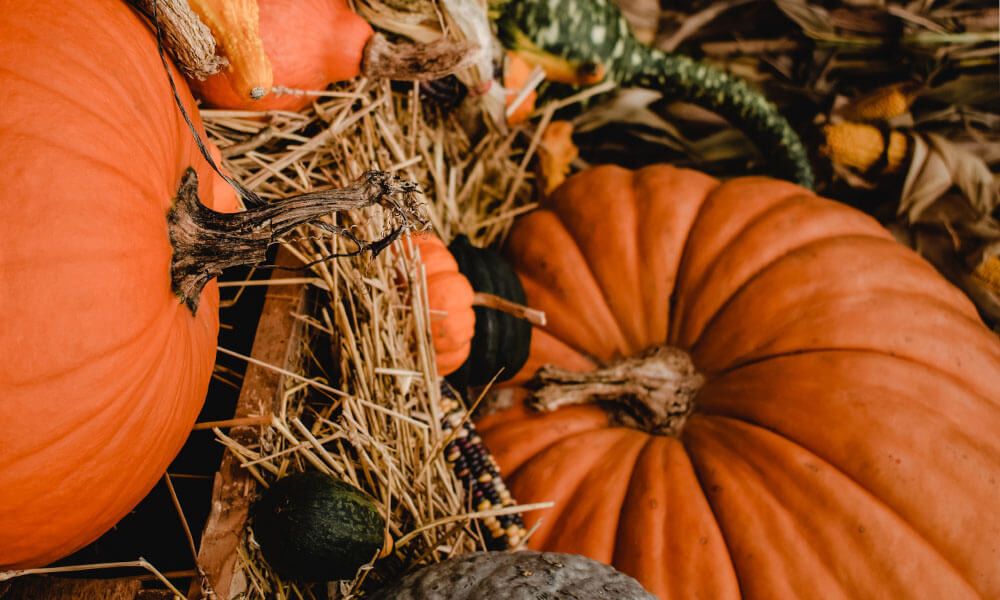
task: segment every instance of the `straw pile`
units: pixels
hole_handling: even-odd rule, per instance
[[[345,596],[396,572],[486,546],[462,486],[442,455],[448,434],[441,429],[440,387],[429,337],[430,320],[421,265],[403,253],[390,250],[374,258],[367,255],[318,262],[308,277],[315,292],[310,314],[302,315],[309,331],[300,353],[299,378],[291,378],[280,412],[265,430],[257,447],[243,447],[217,429],[217,435],[263,485],[286,473],[308,468],[330,472],[371,493],[385,509],[396,545],[394,558],[380,563],[374,578],[364,568],[354,581],[339,584]],[[515,215],[531,206],[532,188],[522,131],[505,133],[487,128],[474,144],[454,115],[424,104],[418,86],[395,92],[387,84],[358,81],[317,97],[314,112],[265,114],[207,110],[202,113],[211,139],[222,149],[225,169],[264,198],[279,198],[318,187],[346,185],[368,169],[389,170],[422,185],[429,224],[445,239],[462,232],[483,245],[500,236]],[[251,541],[240,556],[250,598],[313,597],[310,588],[283,581],[270,572]],[[304,263],[355,250],[350,241],[316,232],[303,232],[301,238],[287,242],[285,247]],[[359,238],[374,239],[384,235],[382,208],[376,206],[356,214],[337,214],[335,225],[351,228]]]

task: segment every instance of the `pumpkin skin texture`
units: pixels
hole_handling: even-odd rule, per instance
[[[687,351],[705,381],[678,436],[664,436],[618,425],[596,404],[574,405],[541,414],[521,404],[479,420],[478,427],[518,502],[555,501],[555,508],[524,513],[528,529],[542,519],[529,544],[534,549],[582,554],[614,565],[661,598],[1000,598],[1000,511],[996,510],[1000,489],[1000,343],[980,322],[971,302],[914,253],[900,245],[869,216],[788,183],[765,178],[739,178],[722,184],[700,173],[659,165],[633,171],[607,165],[573,175],[537,210],[519,219],[510,233],[505,252],[522,279],[530,305],[547,312],[548,326],[535,330],[529,362],[513,381],[525,383],[543,363],[581,371],[664,344]]]
[[[274,85],[301,90],[324,90],[331,83],[350,79],[359,75],[364,48],[374,32],[369,24],[349,8],[344,0],[258,0],[260,38],[271,64]],[[190,80],[190,85],[196,96],[212,107],[251,110],[278,110],[299,111],[311,104],[312,96],[291,94],[269,94],[258,100],[238,95],[231,84],[233,76],[228,69],[203,81]]]
[[[195,316],[170,291],[171,249],[165,219],[185,168],[192,166],[200,176],[200,196],[207,205],[223,212],[237,209],[232,192],[215,203],[213,190],[218,180],[201,157],[173,99],[154,37],[139,17],[120,0],[84,0],[71,11],[56,0],[4,1],[0,3],[0,145],[3,153],[0,236],[0,398],[0,569],[41,566],[73,552],[105,532],[146,495],[182,446],[204,400],[213,367],[218,327],[218,293],[214,283],[205,288]],[[178,89],[190,114],[201,129],[193,99],[182,85]]]

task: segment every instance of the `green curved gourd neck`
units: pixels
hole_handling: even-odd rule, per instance
[[[746,134],[757,146],[779,175],[809,189],[813,188],[813,175],[806,151],[795,131],[774,105],[745,81],[722,70],[686,57],[641,46],[639,66],[620,81],[624,85],[655,89],[662,92],[668,98],[690,102],[714,111]]]
[[[501,4],[497,24],[501,40],[507,47],[515,49],[526,39],[535,45],[534,51],[542,51],[571,61],[601,63],[607,71],[607,78],[623,86],[640,87],[661,91],[668,99],[690,102],[716,112],[753,140],[777,175],[810,189],[813,185],[813,176],[807,153],[795,131],[774,105],[745,81],[722,70],[681,55],[656,50],[640,42],[633,34],[626,19],[614,2],[607,0],[509,0]]]

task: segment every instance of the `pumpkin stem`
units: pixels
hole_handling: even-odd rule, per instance
[[[365,47],[360,70],[364,76],[374,79],[429,81],[442,78],[471,66],[477,60],[479,48],[476,44],[466,41],[455,41],[443,38],[427,44],[394,43],[380,33],[376,33],[369,40]]]
[[[126,0],[134,7],[163,30],[167,49],[181,70],[190,77],[202,80],[219,72],[228,64],[228,60],[215,54],[216,41],[211,31],[192,10],[186,0]]]
[[[532,402],[535,408],[544,411],[552,411],[566,405],[601,402],[608,406],[614,421],[621,425],[647,431],[659,435],[678,437],[692,411],[695,397],[705,380],[704,376],[697,372],[689,354],[677,348],[659,345],[638,356],[625,358],[590,372],[578,372],[547,365],[539,369],[532,383],[536,388]]]
[[[546,325],[547,320],[545,312],[540,310],[531,308],[522,304],[517,303],[497,295],[484,292],[474,292],[472,305],[491,308],[511,315],[520,319],[524,319],[533,325],[541,327]]]
[[[182,179],[176,200],[167,216],[170,240],[174,250],[171,265],[172,290],[194,314],[197,310],[201,292],[205,285],[229,267],[263,263],[267,249],[301,225],[308,224],[348,239],[357,244],[357,250],[334,256],[355,256],[367,250],[374,256],[390,245],[405,228],[425,224],[416,197],[417,183],[402,180],[388,172],[368,171],[349,186],[305,193],[235,213],[220,213],[208,208],[200,202],[197,195],[198,181],[195,171],[189,168]],[[338,211],[362,208],[379,203],[390,211],[395,225],[391,232],[379,240],[368,242],[358,239],[348,230],[323,221],[324,217]]]

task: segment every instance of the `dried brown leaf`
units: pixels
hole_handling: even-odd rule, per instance
[[[775,0],[775,5],[788,17],[798,24],[808,36],[816,38],[826,38],[832,36],[836,33],[831,21],[829,12],[823,8],[803,0]]]
[[[933,152],[928,143],[919,136],[911,136],[913,146],[911,162],[904,184],[898,208],[898,215],[906,214],[908,222],[912,224],[919,221],[923,212],[945,193],[953,184],[952,176],[943,160]]]
[[[985,104],[1000,101],[1000,73],[977,74],[964,74],[939,85],[931,87],[922,94],[924,98],[951,105],[963,105],[968,106]]]
[[[926,137],[934,152],[938,155],[951,175],[954,182],[963,193],[970,205],[983,215],[990,214],[1000,201],[993,174],[980,156],[974,154],[951,142],[942,136],[929,132]]]
[[[659,28],[660,8],[658,0],[616,0],[619,6],[632,28],[633,32],[640,41],[648,44],[652,42]]]
[[[758,152],[756,148],[745,134],[733,128],[728,128],[691,142],[690,149],[700,160],[707,162],[717,162],[757,156]]]
[[[662,97],[662,93],[651,90],[636,88],[620,89],[608,99],[596,105],[580,115],[573,121],[574,130],[579,133],[591,131],[613,123],[644,126],[662,132],[669,138],[677,140],[685,140],[676,127],[648,107]],[[669,143],[670,147],[679,151],[685,151],[686,143]]]

